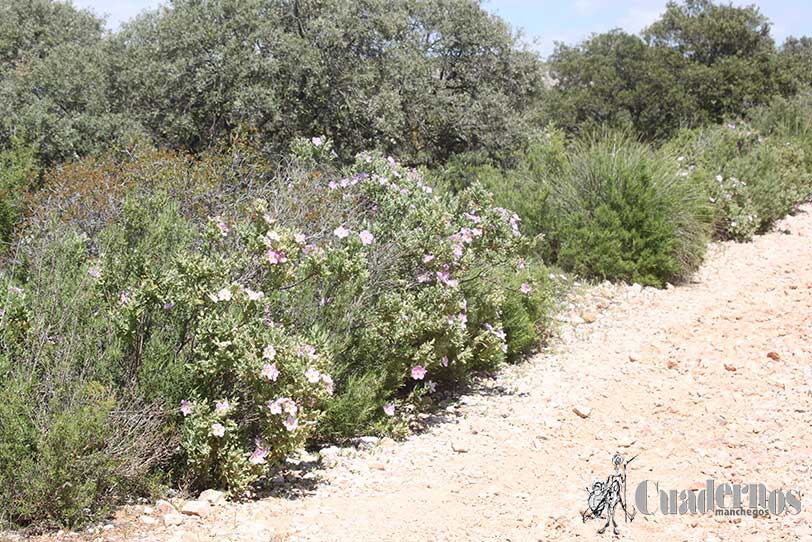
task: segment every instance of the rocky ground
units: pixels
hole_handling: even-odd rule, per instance
[[[614,472],[610,461],[615,452],[637,457],[628,468],[629,494],[646,478],[668,489],[702,489],[707,478],[735,483],[762,483],[769,489],[794,489],[802,494],[802,512],[761,518],[702,515],[641,515],[628,524],[618,509],[620,538],[628,540],[719,541],[812,540],[812,434],[812,206],[805,211],[780,223],[776,231],[747,244],[714,244],[706,263],[691,283],[662,290],[604,284],[579,293],[562,317],[562,325],[550,348],[527,362],[504,369],[496,378],[479,381],[473,390],[428,419],[428,430],[401,443],[370,438],[358,441],[356,448],[324,450],[321,458],[307,454],[293,463],[289,479],[275,479],[277,492],[268,498],[240,504],[218,502],[219,495],[206,494],[183,513],[166,503],[125,507],[114,519],[91,532],[50,535],[49,540],[172,541],[459,541],[599,540],[597,521],[582,522],[580,511],[586,508],[587,485]]]

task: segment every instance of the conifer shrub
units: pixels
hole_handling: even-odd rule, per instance
[[[658,155],[648,146],[622,133],[610,133],[600,136],[595,136],[573,143],[567,164],[554,190],[554,210],[558,214],[559,228],[550,234],[558,247],[558,264],[582,276],[600,279],[621,280],[656,286],[683,279],[700,265],[706,246],[709,217],[708,203],[701,190],[678,174],[677,162]]]

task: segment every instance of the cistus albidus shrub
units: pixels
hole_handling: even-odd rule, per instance
[[[161,408],[163,429],[180,443],[163,467],[194,487],[224,487],[237,495],[293,450],[310,439],[350,437],[362,430],[382,429],[401,405],[464,379],[476,370],[493,368],[505,359],[527,351],[544,322],[545,274],[528,271],[520,256],[526,242],[520,231],[520,218],[511,211],[493,206],[488,193],[475,185],[454,196],[437,194],[416,171],[400,165],[388,156],[364,153],[340,175],[331,167],[331,142],[315,138],[294,143],[295,155],[286,168],[219,207],[207,196],[211,216],[201,220],[195,207],[169,184],[133,186],[110,211],[79,215],[68,222],[88,232],[80,236],[85,247],[84,292],[93,299],[82,317],[98,325],[75,327],[75,333],[106,351],[104,376],[112,391]],[[21,341],[22,352],[34,345]],[[216,190],[229,191],[226,182]],[[43,295],[39,287],[29,295]]]
[[[728,123],[720,126],[682,132],[664,148],[672,154],[679,154],[680,173],[705,192],[713,212],[714,233],[717,238],[744,241],[751,239],[753,235],[766,232],[776,221],[792,211],[797,204],[808,200],[812,189],[812,179],[805,165],[808,160],[805,154],[803,141],[782,135],[779,131],[770,136],[765,136],[746,123]]]

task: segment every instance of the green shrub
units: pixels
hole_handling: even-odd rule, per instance
[[[802,144],[779,135],[765,137],[745,123],[731,124],[684,132],[663,148],[665,152],[679,155],[682,174],[703,190],[712,206],[714,215],[714,231],[717,238],[744,241],[759,233],[767,231],[775,221],[790,213],[798,203],[807,200],[812,192],[812,179],[805,166],[807,160]]]
[[[782,97],[774,98],[770,104],[750,110],[746,116],[756,130],[769,137],[791,142],[800,147],[804,154],[804,169],[806,174],[812,174],[812,89],[807,88],[796,95],[788,98]]]
[[[545,341],[551,329],[551,319],[555,311],[555,301],[561,297],[564,284],[556,275],[549,272],[549,268],[539,261],[530,260],[526,262],[522,261],[516,272],[506,273],[502,280],[506,285],[506,293],[502,311],[502,322],[506,334],[507,354],[508,359],[514,361],[528,354]]]
[[[705,249],[708,214],[708,205],[701,192],[677,174],[676,161],[660,158],[647,146],[618,132],[577,142],[573,146],[568,164],[554,192],[556,210],[560,213],[560,229],[553,233],[559,246],[558,261],[564,267],[586,277],[632,281],[657,286],[682,279],[699,266]]]
[[[14,140],[11,148],[7,150],[0,149],[0,243],[7,244],[11,242],[14,230],[21,218],[25,192],[30,188],[37,169],[34,149]]]
[[[812,137],[812,89],[807,88],[792,97],[776,97],[767,105],[751,109],[747,114],[747,118],[756,130],[768,136],[777,135],[787,138],[796,138],[808,140]]]
[[[523,233],[532,236],[552,230],[556,219],[550,207],[550,192],[557,179],[561,175],[567,159],[566,143],[563,132],[551,127],[534,134],[524,149],[511,157],[505,165],[495,164],[482,155],[466,154],[454,156],[444,167],[432,173],[432,180],[443,189],[456,192],[477,183],[490,192],[496,205],[515,211],[522,219]]]
[[[140,401],[127,375],[132,367],[123,355],[102,308],[102,299],[94,285],[95,264],[89,258],[87,239],[57,230],[23,238],[15,251],[19,258],[9,263],[0,276],[2,296],[0,318],[0,392],[4,398],[0,413],[0,521],[14,525],[55,527],[63,525],[77,526],[98,518],[108,507],[130,492],[144,492],[152,469],[163,460],[177,439],[163,433],[160,404]]]

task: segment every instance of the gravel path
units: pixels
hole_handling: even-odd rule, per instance
[[[626,525],[618,509],[622,540],[709,541],[812,540],[812,434],[812,205],[782,222],[777,230],[748,244],[714,244],[705,265],[690,284],[663,290],[605,284],[580,295],[551,347],[528,362],[507,368],[431,420],[428,431],[399,444],[386,439],[361,452],[344,451],[335,457],[330,468],[308,468],[307,456],[299,466],[305,473],[298,497],[272,497],[251,503],[220,506],[206,519],[188,518],[180,526],[145,525],[139,506],[122,510],[112,527],[80,538],[108,540],[239,541],[303,540],[310,541],[512,541],[602,539],[595,532],[603,523],[581,521],[589,484],[612,473],[611,457],[617,451],[636,458],[629,467],[629,494],[645,479],[659,481],[661,488],[702,489],[707,478],[736,483],[763,483],[768,488],[801,491],[802,513],[761,518],[702,515],[641,515]]]

